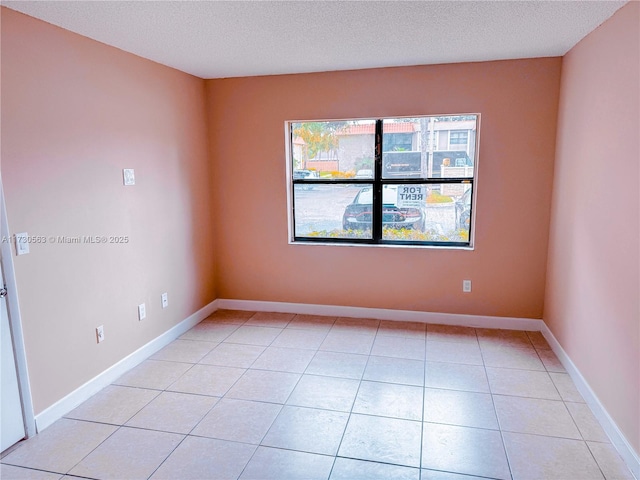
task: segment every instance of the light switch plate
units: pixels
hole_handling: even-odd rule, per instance
[[[123,177],[124,185],[127,186],[135,185],[135,176],[134,169],[123,169]]]
[[[167,294],[166,292],[161,295],[161,299],[162,307],[163,309],[168,307],[168,292]]]
[[[30,250],[28,240],[28,233],[24,232],[15,234],[15,239],[16,255],[21,255],[28,254]]]
[[[138,316],[140,321],[146,318],[146,307],[145,303],[141,303],[143,304],[138,305]]]
[[[97,343],[101,343],[104,339],[104,326],[101,325],[101,326],[96,327],[96,337]]]

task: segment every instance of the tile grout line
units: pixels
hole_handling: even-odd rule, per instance
[[[339,457],[341,447],[348,427],[352,417],[354,414],[353,409],[359,393],[361,388],[364,377],[371,355],[375,341],[375,334],[374,337],[374,341],[372,342],[367,355],[367,359],[366,361],[358,382],[358,387],[354,396],[346,423],[339,442],[331,469],[329,473],[329,479],[333,473],[335,466],[336,462]],[[376,329],[376,336],[379,329],[380,322],[378,320],[378,326]],[[338,353],[345,353],[343,352],[335,352]],[[341,458],[347,458],[345,457],[340,457]]]
[[[486,367],[483,350],[480,348],[482,360],[483,360],[483,368],[485,376],[489,389],[490,396],[496,421],[497,422],[503,449],[509,473],[511,480],[516,480],[514,478],[514,474],[505,441],[501,423],[498,415],[497,410],[495,403],[493,390],[490,381],[489,383],[488,373]]]

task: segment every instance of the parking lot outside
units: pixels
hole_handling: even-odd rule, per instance
[[[294,189],[295,229],[296,236],[306,236],[313,232],[342,230],[342,220],[345,209],[364,185],[354,185],[338,185],[306,186],[306,190],[299,186]],[[426,217],[425,230],[436,234],[445,235],[456,230],[456,215],[454,202],[426,204]]]

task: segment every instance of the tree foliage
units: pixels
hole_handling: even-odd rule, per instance
[[[329,152],[338,148],[338,139],[335,133],[346,126],[347,122],[342,121],[340,122],[307,122],[294,124],[293,134],[299,137],[305,142],[307,149],[307,158],[311,159],[316,157],[319,152]]]

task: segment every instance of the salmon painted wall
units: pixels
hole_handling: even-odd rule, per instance
[[[32,236],[128,236],[127,244],[32,244],[29,255],[14,257],[31,385],[36,414],[161,334],[214,299],[212,231],[204,81],[6,9],[1,10],[2,177],[11,232],[27,232]],[[122,168],[135,168],[136,186],[123,187]],[[96,344],[95,326],[104,325],[106,341]],[[137,305],[146,302],[147,318],[140,323],[137,318]],[[161,292],[169,293],[169,308],[161,309]]]
[[[214,214],[216,221],[216,256],[218,295],[222,298],[307,303],[529,318],[542,318],[561,58],[394,68],[310,74],[207,80],[211,157],[213,166]],[[288,245],[284,121],[293,120],[461,113],[481,113],[475,250]],[[462,279],[473,280],[473,293],[462,294]]]
[[[638,182],[640,178],[640,95],[640,2],[631,2],[567,53],[563,61],[556,162],[544,320],[636,451],[640,452],[640,189]]]

